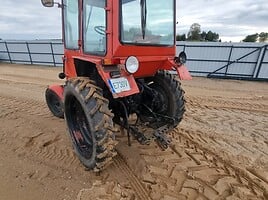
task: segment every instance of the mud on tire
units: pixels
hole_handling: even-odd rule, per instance
[[[113,134],[113,124],[112,119],[113,115],[108,108],[108,100],[102,96],[102,89],[96,86],[93,81],[92,81],[87,78],[75,78],[67,81],[64,91],[64,108],[65,118],[76,154],[84,166],[95,171],[99,171],[103,169],[111,163],[113,158],[116,154],[114,148],[116,144]]]

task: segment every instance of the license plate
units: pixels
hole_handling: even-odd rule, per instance
[[[126,91],[129,91],[131,89],[128,81],[125,77],[121,77],[119,78],[109,79],[109,83],[112,89],[113,94],[114,93],[118,93]]]

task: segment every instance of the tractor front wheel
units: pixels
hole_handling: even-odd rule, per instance
[[[67,81],[64,91],[64,108],[65,118],[69,131],[70,136],[76,153],[79,159],[86,168],[96,171],[99,171],[103,169],[111,163],[112,159],[116,154],[114,149],[116,142],[114,141],[113,130],[113,123],[112,119],[113,115],[108,108],[108,100],[102,96],[102,89],[96,86],[93,81],[92,81],[87,78],[75,78]]]
[[[48,88],[47,87],[45,94],[46,102],[49,109],[53,115],[59,118],[64,118],[63,103],[61,99],[52,89]]]
[[[153,106],[149,104],[148,105],[152,111],[160,115],[166,116],[174,120],[172,124],[167,124],[174,127],[178,125],[182,119],[185,111],[185,105],[184,92],[179,81],[177,80],[176,80],[175,76],[164,70],[160,70],[153,78],[151,82],[149,82],[148,86],[157,94],[154,99],[154,104]],[[162,126],[165,125],[165,122],[158,122],[158,126]]]

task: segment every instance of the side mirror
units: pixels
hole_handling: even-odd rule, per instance
[[[54,0],[41,0],[42,5],[45,7],[53,7],[54,5]]]

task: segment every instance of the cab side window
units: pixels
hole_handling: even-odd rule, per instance
[[[79,26],[78,22],[79,18],[78,7],[78,0],[64,0],[64,36],[65,48],[70,49],[79,49],[78,43],[79,37]]]
[[[84,40],[84,51],[88,53],[99,55],[104,55],[106,52],[106,12],[105,8],[106,2],[105,0],[84,0],[84,11],[83,22],[84,36],[83,34]]]

